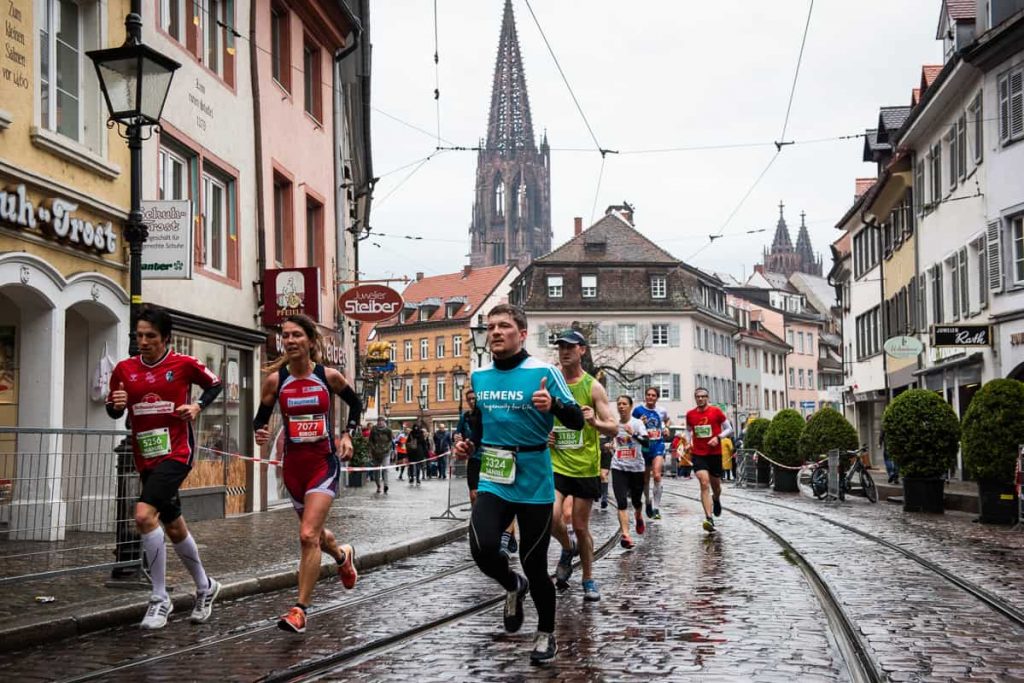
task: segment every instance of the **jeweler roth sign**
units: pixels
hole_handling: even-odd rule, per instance
[[[148,236],[143,248],[141,266],[143,279],[151,279],[188,280],[192,278],[193,249],[192,204],[190,200],[142,201],[143,223],[147,226]]]

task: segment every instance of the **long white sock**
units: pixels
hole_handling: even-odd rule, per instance
[[[175,551],[186,567],[191,575],[199,592],[203,592],[209,589],[209,580],[199,556],[198,548],[190,533],[181,542],[174,544]]]
[[[662,490],[663,486],[661,481],[657,481],[653,483],[653,507],[660,510],[660,506],[662,495]]]
[[[158,526],[152,531],[141,535],[142,545],[152,584],[152,596],[162,600],[167,598],[166,585],[166,561],[165,536],[162,527]]]

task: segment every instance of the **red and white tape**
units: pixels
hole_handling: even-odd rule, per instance
[[[440,454],[421,460],[398,464],[360,467],[342,466],[339,470],[350,472],[363,472],[380,471],[386,469],[395,469],[417,464],[423,464],[428,462],[435,461],[450,454],[450,450]],[[199,447],[197,450],[215,454],[227,456],[263,465],[280,467],[284,464],[283,460],[275,459],[268,459],[220,450],[208,447]]]

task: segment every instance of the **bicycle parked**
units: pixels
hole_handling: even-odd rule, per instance
[[[877,491],[873,479],[864,464],[860,455],[868,451],[867,446],[851,451],[846,451],[840,454],[839,490],[838,495],[840,500],[845,500],[846,493],[865,496],[871,503],[876,503],[878,499]],[[820,500],[828,495],[828,481],[829,469],[828,460],[824,459],[812,467],[810,482],[813,495]],[[852,466],[846,467],[846,463],[852,458],[853,462]]]

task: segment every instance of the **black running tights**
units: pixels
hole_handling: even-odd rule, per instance
[[[538,631],[553,633],[555,617],[555,589],[548,573],[547,564],[552,508],[552,504],[535,504],[513,503],[488,492],[483,492],[478,495],[471,514],[470,543],[472,557],[483,573],[495,580],[507,591],[516,590],[517,582],[510,564],[500,552],[501,535],[515,518],[518,522],[520,561],[530,585],[530,593],[538,614]]]
[[[612,476],[613,490],[618,510],[627,510],[627,493],[631,500],[633,507],[637,509],[641,508],[643,501],[643,471],[634,472],[612,469]]]

